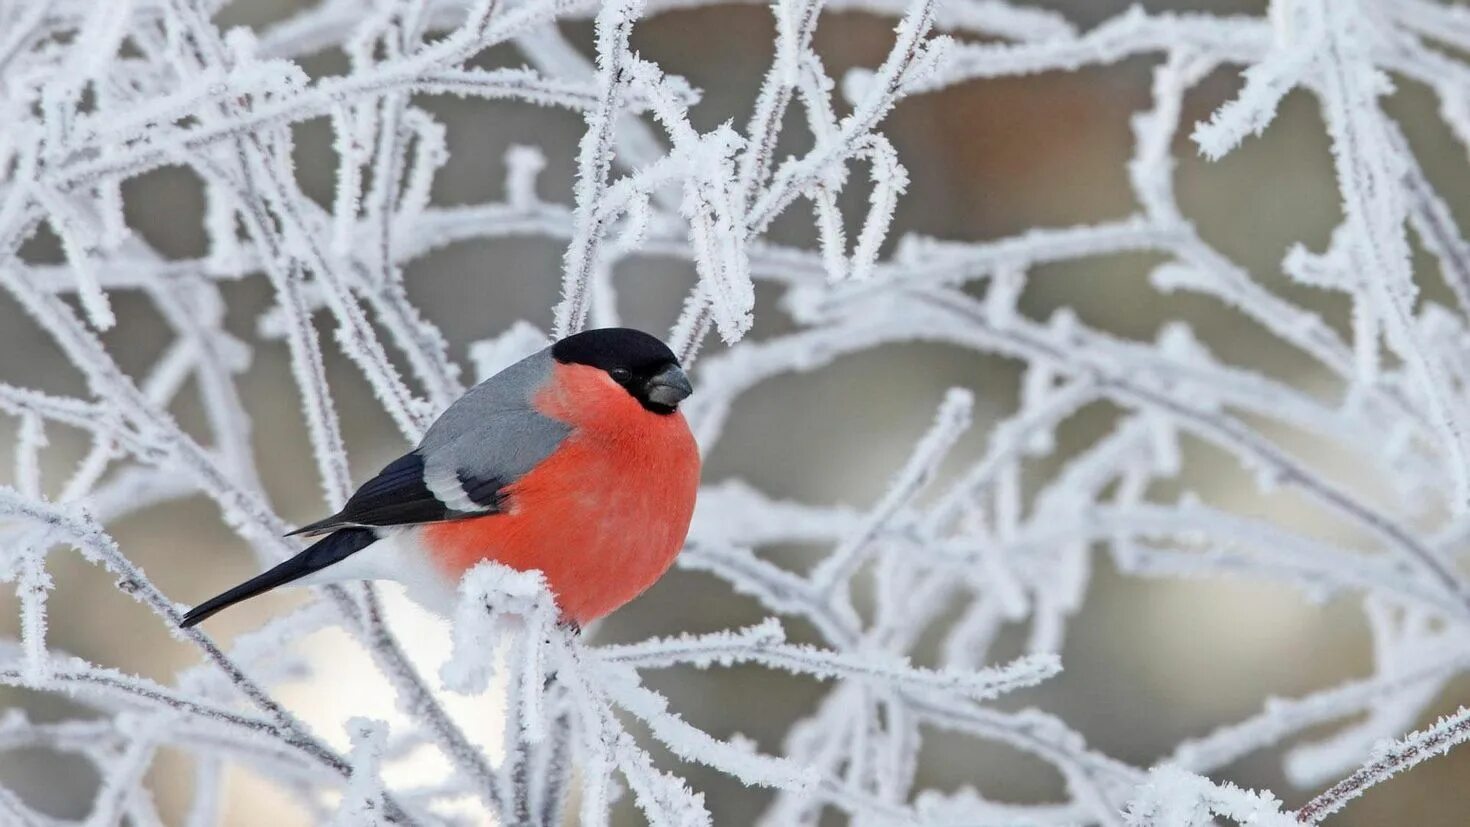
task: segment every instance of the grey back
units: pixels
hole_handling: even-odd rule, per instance
[[[514,364],[477,385],[449,407],[429,429],[420,444],[417,452],[424,458],[426,479],[458,474],[484,480],[497,479],[506,485],[528,472],[554,451],[570,431],[570,427],[535,410],[533,400],[536,391],[551,379],[554,362],[547,348]]]

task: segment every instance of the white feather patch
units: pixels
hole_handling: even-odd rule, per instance
[[[490,511],[488,507],[476,503],[468,496],[453,469],[442,472],[434,472],[426,469],[424,480],[425,485],[432,494],[447,507],[455,511],[472,513]]]
[[[428,551],[421,542],[422,529],[412,528],[377,529],[380,538],[365,548],[332,565],[294,581],[291,585],[307,586],[366,580],[391,580],[401,583],[410,598],[432,612],[443,616],[452,612],[455,604],[457,583],[435,566]]]

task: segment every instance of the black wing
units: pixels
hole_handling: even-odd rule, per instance
[[[452,507],[434,493],[425,482],[423,457],[415,450],[392,462],[357,490],[337,514],[302,527],[286,535],[319,534],[341,528],[422,524],[492,514],[503,510],[505,482],[497,478],[479,479],[460,470],[457,475],[460,486],[469,503],[460,502],[460,506],[473,505],[473,509]]]

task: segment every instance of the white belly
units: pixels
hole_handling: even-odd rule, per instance
[[[364,580],[393,580],[404,585],[407,595],[429,611],[445,616],[452,614],[455,605],[457,584],[435,567],[419,541],[420,528],[376,528],[380,539],[339,562],[294,581],[292,585],[312,586]]]

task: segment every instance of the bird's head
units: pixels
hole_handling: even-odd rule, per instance
[[[656,337],[638,330],[627,328],[604,328],[589,330],[564,338],[552,346],[551,355],[559,363],[589,366],[601,370],[636,399],[643,408],[658,414],[671,414],[677,410],[678,404],[692,392],[692,388],[674,353]]]

